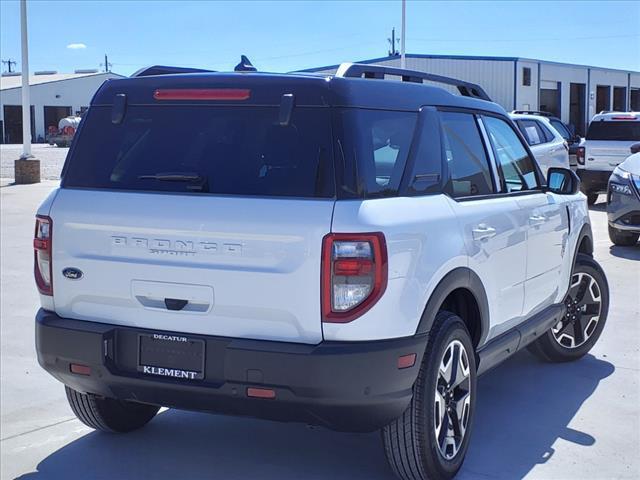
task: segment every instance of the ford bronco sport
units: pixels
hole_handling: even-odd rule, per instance
[[[70,406],[80,420],[96,430],[127,433],[150,422],[161,406],[314,424],[344,431],[381,431],[386,454],[394,473],[402,479],[449,478],[457,474],[467,450],[478,396],[477,377],[526,346],[546,361],[571,361],[586,355],[600,336],[607,317],[609,294],[604,272],[592,257],[593,244],[586,201],[573,171],[551,167],[546,183],[523,137],[505,112],[476,85],[423,73],[371,65],[344,64],[334,76],[201,72],[156,66],[127,79],[109,80],[97,91],[66,160],[61,183],[38,209],[35,232],[35,277],[42,305],[36,316],[36,348],[41,366],[65,385]],[[424,82],[455,86],[460,96]]]

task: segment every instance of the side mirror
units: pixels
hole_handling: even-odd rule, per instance
[[[632,154],[640,153],[640,143],[636,143],[631,145],[630,150]]]
[[[576,193],[579,191],[580,181],[576,173],[569,169],[553,167],[548,169],[547,176],[547,191],[562,195],[571,195]]]

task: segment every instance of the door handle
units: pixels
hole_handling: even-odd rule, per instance
[[[547,221],[547,217],[543,215],[533,215],[529,217],[529,220],[531,224],[539,224],[543,223]]]
[[[485,240],[495,236],[497,232],[495,228],[482,224],[472,230],[472,233],[474,240]]]

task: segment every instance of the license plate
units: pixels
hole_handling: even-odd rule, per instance
[[[205,340],[191,338],[179,335],[155,334],[140,334],[138,345],[138,371],[144,374],[189,380],[200,380],[204,378],[205,353]]]

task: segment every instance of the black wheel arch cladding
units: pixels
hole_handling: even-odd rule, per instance
[[[477,304],[480,318],[479,333],[476,338],[472,339],[477,346],[483,344],[489,331],[489,307],[486,292],[482,283],[477,274],[467,267],[458,267],[447,274],[438,284],[431,295],[424,310],[416,332],[417,334],[430,332],[438,312],[449,295],[453,292],[459,289],[464,289],[472,294]]]

